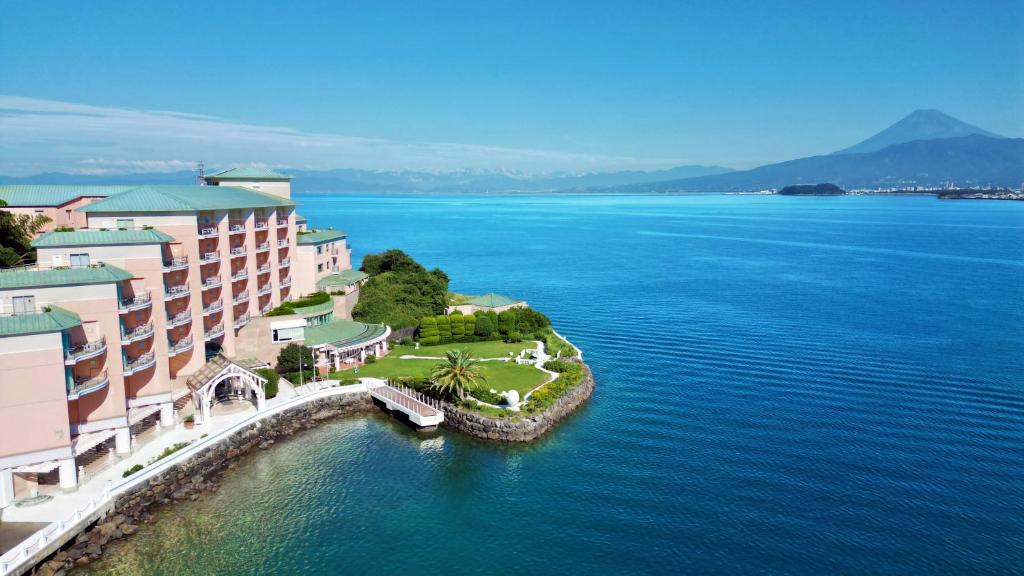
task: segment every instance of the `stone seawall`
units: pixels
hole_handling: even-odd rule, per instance
[[[257,449],[263,449],[299,431],[315,427],[324,420],[357,413],[377,410],[369,394],[364,392],[326,397],[303,404],[253,423],[193,457],[180,463],[137,487],[131,492],[119,496],[113,506],[113,510],[89,529],[79,534],[74,543],[41,562],[36,569],[35,574],[47,575],[62,574],[73,567],[83,565],[100,557],[104,546],[109,542],[136,533],[139,524],[147,522],[156,508],[177,501],[198,499],[202,493],[216,492],[222,473],[236,465],[240,457]]]
[[[550,407],[541,413],[516,419],[495,418],[462,410],[447,403],[444,408],[444,425],[458,431],[475,437],[504,442],[527,442],[539,438],[572,413],[592,395],[595,383],[589,366],[581,362],[584,370],[584,377],[578,385],[564,394]]]

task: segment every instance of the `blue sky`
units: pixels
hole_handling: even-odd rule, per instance
[[[578,170],[664,167],[684,163],[719,164],[740,168],[840,149],[867,137],[918,108],[934,108],[1003,135],[1024,136],[1024,3],[1019,1],[925,2],[407,2],[26,2],[5,0],[0,9],[0,172],[159,170],[185,166],[201,156],[213,164],[247,162],[308,168]]]

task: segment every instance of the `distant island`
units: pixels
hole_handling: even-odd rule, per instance
[[[943,191],[937,194],[937,199],[974,199],[997,200],[1016,200],[1020,201],[1024,200],[1024,190],[1020,191],[1009,189],[995,189],[989,190],[967,189],[954,189]]]
[[[805,196],[832,196],[845,195],[846,191],[835,185],[830,183],[823,183],[811,185],[794,185],[786,186],[776,193],[780,195]]]

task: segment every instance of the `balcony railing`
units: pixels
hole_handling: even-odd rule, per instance
[[[257,270],[258,274],[262,274],[269,273],[271,269],[271,266],[269,262],[267,262],[260,266],[259,266]]]
[[[235,319],[234,324],[235,329],[240,328],[246,325],[250,322],[251,318],[249,313],[247,313]]]
[[[268,221],[264,220],[256,220],[254,226],[256,231],[257,230],[266,230],[270,227]]]
[[[152,302],[151,294],[147,293],[128,298],[123,298],[119,304],[119,312],[124,313],[143,309],[151,306]]]
[[[180,256],[178,257],[174,257],[168,261],[164,261],[163,268],[164,272],[169,272],[186,269],[188,268],[188,260],[187,256]]]
[[[69,366],[81,361],[99,356],[107,349],[105,338],[101,338],[95,341],[84,344],[65,351],[65,365]]]
[[[286,257],[279,262],[279,268],[284,268],[290,266],[290,258]]]
[[[233,299],[233,304],[239,304],[244,303],[249,301],[249,291],[244,291],[236,295]]]
[[[280,288],[285,288],[290,286],[292,282],[292,280],[290,276],[288,276],[280,281]]]
[[[225,331],[223,323],[219,323],[212,327],[204,333],[204,339],[207,341],[211,340],[223,335]]]
[[[202,285],[203,290],[211,289],[219,287],[222,285],[222,279],[218,276],[210,276],[203,280]]]
[[[247,269],[243,268],[232,274],[232,281],[238,281],[243,280],[248,278],[248,274]]]
[[[288,241],[285,239],[280,239],[276,242],[279,248],[284,248],[288,247]]]
[[[172,317],[169,317],[167,323],[167,328],[169,329],[184,325],[191,321],[191,314],[187,311],[183,311]]]
[[[219,235],[216,227],[200,227],[198,236],[200,239],[213,238]]]
[[[268,283],[260,287],[257,291],[257,295],[260,296],[266,295],[271,293],[272,289],[271,285]]]
[[[154,330],[153,324],[151,322],[146,324],[140,325],[128,330],[122,329],[121,338],[122,345],[126,345],[146,338],[153,334]]]
[[[288,225],[288,220],[286,219],[278,219],[277,222],[277,226],[280,227],[287,227]]]
[[[261,309],[261,314],[267,314],[273,307],[272,305],[269,301],[268,303],[264,305]]]
[[[246,249],[243,247],[234,247],[236,248],[231,248],[230,253],[232,258],[246,255]]]
[[[83,396],[103,389],[107,387],[109,383],[108,375],[106,369],[98,375],[91,377],[75,378],[67,393],[68,400],[75,400]]]
[[[270,244],[269,242],[265,242],[260,244],[256,246],[256,252],[259,253],[266,252],[270,250]]]
[[[168,287],[165,293],[165,300],[171,300],[187,296],[190,294],[190,290],[187,285],[180,285]]]
[[[218,299],[212,302],[207,306],[203,308],[203,314],[204,316],[212,314],[220,311],[223,309],[223,305],[222,301]]]
[[[244,223],[239,222],[229,223],[229,230],[230,234],[245,233],[245,228]]]
[[[156,356],[154,352],[147,352],[133,359],[127,359],[124,365],[124,375],[128,376],[142,371],[156,364]]]
[[[169,342],[168,351],[168,356],[172,357],[193,348],[193,339],[191,335],[189,335],[175,342]]]
[[[220,261],[219,252],[205,252],[200,257],[200,263],[205,264],[218,262]]]

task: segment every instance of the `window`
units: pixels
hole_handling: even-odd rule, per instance
[[[320,262],[317,266],[317,270],[318,272],[322,272],[323,270],[323,264],[321,263]]]
[[[12,304],[13,308],[12,312],[15,314],[20,314],[35,313],[35,303],[34,296],[16,296],[12,298]]]
[[[321,249],[323,249],[322,245],[318,245],[316,248],[317,255],[318,254],[322,254],[323,250]]]
[[[73,268],[82,268],[90,266],[90,261],[89,254],[85,253],[81,253],[79,254],[70,254],[70,266]]]
[[[130,218],[125,219],[119,218],[117,220],[117,229],[130,229],[134,228],[134,220]]]

